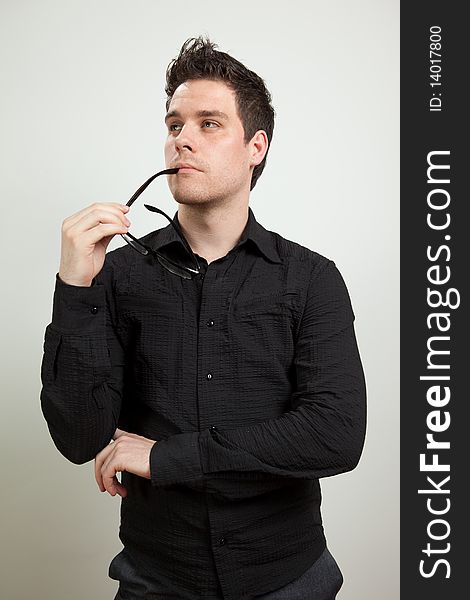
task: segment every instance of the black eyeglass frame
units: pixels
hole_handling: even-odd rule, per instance
[[[175,230],[194,265],[193,267],[177,263],[158,251],[144,244],[129,232],[120,234],[123,239],[132,247],[142,255],[152,255],[159,261],[162,266],[172,273],[186,279],[191,279],[201,273],[201,268],[196,256],[189,245],[182,232],[178,224],[162,210],[156,207],[144,203],[145,208],[152,212],[156,212],[163,215],[171,224]],[[169,168],[161,171],[153,175],[143,183],[128,201],[126,205],[130,207],[135,201],[145,190],[155,178],[161,175],[165,175],[176,174],[180,168]]]

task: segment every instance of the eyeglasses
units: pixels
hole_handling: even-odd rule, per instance
[[[196,257],[184,236],[178,224],[159,208],[144,203],[145,208],[152,212],[156,212],[164,216],[172,225],[180,239],[186,252],[187,261],[184,265],[185,261],[177,262],[171,259],[160,252],[151,248],[144,244],[129,232],[120,235],[125,241],[142,255],[153,255],[165,269],[174,274],[186,279],[192,279],[201,272],[201,267]],[[169,168],[161,171],[151,176],[148,180],[144,182],[129,200],[126,205],[130,207],[134,202],[144,191],[154,179],[161,175],[165,175],[176,174],[180,168]]]

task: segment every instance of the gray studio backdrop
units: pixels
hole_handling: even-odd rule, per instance
[[[118,536],[120,498],[100,493],[94,479],[93,464],[72,465],[55,450],[40,410],[40,366],[44,329],[50,321],[55,274],[59,268],[60,230],[63,219],[95,201],[126,201],[144,180],[163,166],[164,70],[186,38],[208,33],[220,46],[265,77],[278,116],[267,166],[251,197],[250,205],[261,224],[334,260],[347,283],[356,316],[356,331],[368,386],[368,433],[363,457],[355,471],[323,480],[323,516],[329,547],[343,570],[345,581],[340,600],[397,600],[399,572],[399,430],[399,277],[399,128],[399,0],[356,0],[279,2],[246,0],[167,3],[152,0],[0,0],[1,104],[2,293],[2,320],[1,519],[0,596],[6,600],[112,600],[117,584],[106,576],[110,560],[121,548]],[[140,236],[164,224],[145,210],[132,213],[133,233]],[[177,206],[163,182],[145,193],[172,215]],[[119,236],[110,244],[110,250],[125,243]]]

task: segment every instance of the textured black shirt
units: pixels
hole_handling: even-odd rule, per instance
[[[345,282],[333,261],[260,225],[250,207],[247,224],[237,245],[223,257],[209,263],[199,256],[205,274],[188,281],[168,272],[151,256],[144,257],[127,245],[106,253],[105,265],[90,287],[69,286],[56,277],[51,324],[46,327],[41,372],[41,407],[57,450],[75,464],[90,462],[110,441],[117,427],[157,441],[150,454],[151,480],[124,472],[121,479],[129,494],[121,500],[120,539],[144,572],[177,585],[182,598],[249,599],[283,586],[303,574],[321,554],[326,543],[322,525],[320,479],[354,469],[360,458],[365,436],[366,402],[365,382],[354,330],[354,315]],[[181,244],[170,224],[141,238],[145,243],[174,257],[181,251]]]

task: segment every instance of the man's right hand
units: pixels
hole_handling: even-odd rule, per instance
[[[105,259],[106,249],[114,235],[128,232],[130,223],[125,214],[129,209],[126,205],[110,202],[103,202],[93,204],[66,218],[62,223],[61,236],[61,254],[59,276],[64,283],[77,286],[90,287],[93,279],[101,270]]]

